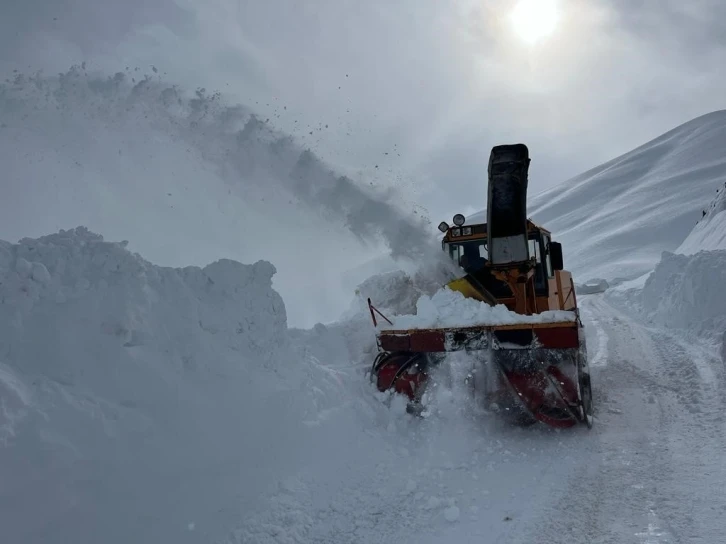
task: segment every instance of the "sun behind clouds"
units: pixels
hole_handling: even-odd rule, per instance
[[[550,36],[556,28],[559,17],[558,6],[557,0],[519,0],[510,15],[510,19],[515,33],[525,42],[532,45]]]

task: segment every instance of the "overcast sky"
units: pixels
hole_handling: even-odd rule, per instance
[[[511,0],[108,0],[0,0],[0,69],[6,74],[13,69],[61,71],[80,61],[113,72],[128,66],[158,67],[169,80],[190,88],[218,89],[253,108],[347,173],[400,185],[438,221],[442,214],[480,209],[485,205],[486,164],[491,146],[504,142],[525,142],[532,153],[531,192],[537,192],[618,155],[694,117],[726,106],[726,5],[720,0],[559,0],[559,18],[553,33],[532,46],[514,32],[509,16],[516,2]]]

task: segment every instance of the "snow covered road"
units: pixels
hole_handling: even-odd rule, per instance
[[[723,385],[724,381],[723,363],[712,346],[700,346],[661,329],[647,327],[607,303],[601,296],[582,297],[583,319],[592,329],[588,337],[593,376],[597,421],[591,437],[579,445],[589,453],[586,462],[574,467],[569,492],[551,507],[551,516],[532,529],[531,535],[547,542],[638,543],[657,544],[722,542],[726,528],[726,496],[723,492],[726,475]]]
[[[482,485],[491,489],[488,501],[478,504],[477,515],[468,523],[455,526],[423,542],[491,543],[522,542],[570,543],[574,542],[660,544],[722,542],[726,528],[726,494],[722,493],[726,477],[726,425],[724,421],[724,368],[715,346],[697,344],[661,329],[648,327],[609,304],[600,294],[581,298],[582,314],[588,330],[588,349],[593,375],[597,420],[592,432],[581,428],[560,433],[541,431],[500,429],[497,437],[486,430],[482,442],[506,443],[518,460],[515,464],[498,463],[495,483],[490,476],[469,482],[475,488]],[[502,523],[504,516],[510,516],[512,521]]]

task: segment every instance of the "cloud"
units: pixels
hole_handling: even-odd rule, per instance
[[[665,0],[638,2],[631,2],[627,0],[614,0],[613,5],[619,16],[619,20],[623,28],[628,32],[643,39],[652,45],[667,48],[668,53],[677,53],[697,63],[715,52],[723,53],[726,43],[726,6],[719,0],[695,0],[687,2],[681,2],[674,0]]]
[[[0,21],[0,68],[37,66],[63,71],[73,62],[87,61],[93,67],[156,66],[185,86],[218,89],[247,104],[355,180],[397,187],[430,211],[433,219],[485,198],[486,161],[491,147],[501,142],[527,142],[533,154],[531,191],[541,190],[626,151],[697,115],[722,107],[726,8],[714,0],[675,1],[561,0],[561,24],[552,38],[533,50],[516,39],[507,20],[513,0],[414,1],[288,0],[210,0],[205,2],[160,0],[113,2],[109,0],[65,0],[61,3],[38,0],[15,5]]]

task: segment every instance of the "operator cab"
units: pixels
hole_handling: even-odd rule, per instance
[[[511,292],[506,283],[496,279],[487,267],[488,260],[487,223],[464,226],[464,216],[458,213],[454,218],[455,226],[450,227],[443,221],[439,226],[439,230],[445,234],[442,240],[442,249],[468,274],[472,275],[490,291],[495,297],[500,298],[511,296]],[[528,220],[527,225],[530,258],[535,259],[535,291],[537,296],[549,296],[549,279],[554,277],[556,270],[562,270],[562,255],[560,243],[551,242],[551,233]]]

